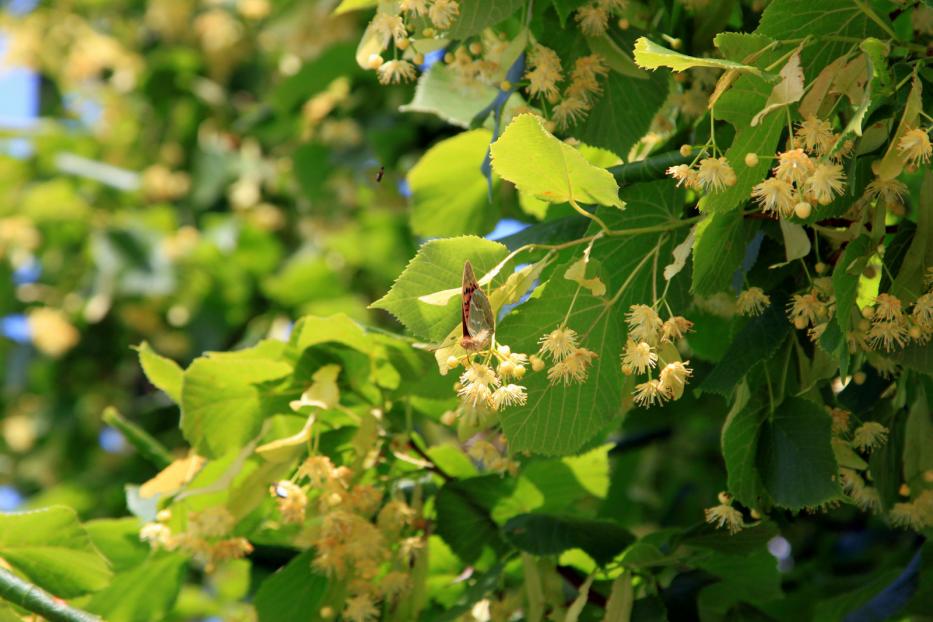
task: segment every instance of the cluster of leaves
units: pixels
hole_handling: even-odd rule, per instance
[[[409,0],[345,0],[308,41],[305,22],[325,15],[317,5],[241,1],[228,6],[150,3],[144,36],[135,34],[136,2],[102,34],[93,20],[57,25],[64,9],[44,9],[16,23],[35,37],[56,29],[55,50],[24,47],[61,90],[58,114],[91,77],[112,123],[93,136],[52,124],[37,135],[36,158],[2,161],[14,192],[1,207],[0,252],[4,271],[37,261],[44,280],[12,291],[3,313],[28,311],[33,343],[47,358],[10,393],[17,402],[54,399],[95,414],[111,403],[146,425],[136,426],[111,409],[106,416],[138,453],[136,482],[125,490],[130,517],[81,521],[54,493],[37,496],[31,512],[0,514],[0,557],[12,570],[69,603],[112,620],[184,619],[213,614],[233,619],[472,620],[786,619],[922,613],[931,608],[933,495],[932,336],[933,174],[929,169],[929,7],[880,0],[736,2]],[[484,344],[465,339],[460,282],[468,261],[495,314]],[[137,341],[138,362],[152,388],[133,394],[120,383],[130,362],[96,344],[110,339],[120,348]],[[393,172],[406,168],[407,215],[393,185],[371,181],[373,154]],[[114,189],[115,163],[147,168],[138,191]],[[415,78],[403,125],[386,122],[404,87],[379,87]],[[497,241],[483,238],[502,217],[520,218],[528,226]],[[181,439],[151,419],[154,413],[178,418]],[[29,602],[16,600],[0,614],[16,619]],[[371,9],[363,33],[355,29],[359,9]],[[88,480],[68,483],[92,499]]]

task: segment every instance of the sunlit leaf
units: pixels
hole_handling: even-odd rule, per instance
[[[624,208],[618,197],[618,186],[611,174],[590,164],[579,151],[557,139],[544,128],[539,117],[529,114],[522,114],[515,118],[502,135],[491,147],[493,170],[503,178],[513,182],[521,191],[550,202],[566,202],[572,200],[582,203],[596,204]]]

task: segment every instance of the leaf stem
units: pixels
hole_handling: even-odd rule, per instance
[[[612,230],[614,229],[606,230],[605,234],[611,236],[619,236],[636,235],[650,233],[665,232],[684,227],[691,226],[703,218],[703,214],[690,218],[672,221],[670,223],[637,228]]]
[[[102,618],[72,607],[60,600],[55,598],[37,586],[22,579],[4,568],[0,567],[0,598],[41,616],[50,622],[100,622]]]
[[[102,416],[103,422],[119,431],[126,439],[139,453],[143,457],[158,468],[163,469],[173,463],[173,456],[161,443],[140,426],[128,420],[119,413],[116,408],[110,406],[104,409]]]
[[[570,196],[569,202],[573,209],[582,215],[592,220],[604,231],[608,231],[610,229],[603,220],[594,213],[592,213],[584,209]]]

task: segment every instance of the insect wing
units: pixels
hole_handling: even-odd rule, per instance
[[[494,330],[494,315],[488,298],[478,284],[471,265],[468,260],[464,266],[462,285],[462,318],[463,338],[488,338]]]
[[[483,334],[487,336],[494,332],[495,318],[488,298],[481,288],[474,291],[470,301],[468,320],[468,327],[470,336],[476,338]]]
[[[466,261],[464,265],[462,280],[462,336],[468,339],[471,335],[469,325],[470,324],[471,304],[474,292],[478,290],[479,286],[475,278],[470,262]]]

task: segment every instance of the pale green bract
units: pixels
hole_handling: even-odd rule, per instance
[[[701,58],[685,55],[656,44],[645,37],[641,37],[635,42],[634,53],[634,58],[637,65],[643,68],[653,70],[663,66],[679,72],[689,69],[700,67],[748,72],[757,75],[762,74],[761,70],[756,67],[732,61],[710,58]]]

